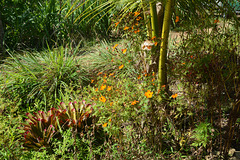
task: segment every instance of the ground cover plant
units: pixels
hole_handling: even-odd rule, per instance
[[[6,50],[9,55],[1,65],[0,79],[1,83],[0,104],[0,159],[234,159],[238,158],[239,144],[239,127],[240,88],[239,84],[240,62],[240,34],[236,19],[227,19],[207,15],[213,11],[210,6],[221,7],[216,5],[214,1],[198,1],[194,2],[186,1],[161,1],[164,15],[160,26],[156,27],[156,17],[161,17],[155,9],[156,1],[149,2],[145,1],[95,1],[87,0],[82,2],[74,1],[48,1],[57,6],[53,13],[65,13],[65,20],[60,16],[62,22],[67,24],[69,19],[84,26],[96,24],[99,28],[104,27],[110,34],[108,38],[101,41],[97,40],[90,43],[83,41],[77,45],[73,43],[75,31],[72,36],[64,36],[70,33],[64,30],[60,33],[54,29],[54,34],[69,38],[68,45],[64,45],[54,37],[48,36],[54,43],[48,43],[48,48],[41,51],[29,51],[13,52]],[[181,30],[176,39],[166,30]],[[49,23],[57,25],[61,22],[55,22],[54,17],[49,16]],[[196,9],[190,16],[186,14],[194,8]],[[101,35],[102,31],[95,29],[96,35]],[[112,18],[107,19],[103,18],[109,14]],[[194,18],[207,18],[205,22],[203,19],[194,20]],[[185,26],[189,21],[193,21],[190,26]],[[81,32],[88,34],[87,28]],[[10,2],[4,1],[6,7]],[[43,13],[49,12],[46,7]],[[217,12],[224,13],[224,9]],[[111,26],[104,26],[110,22]],[[191,6],[189,11],[186,6]],[[96,17],[97,21],[92,22]],[[174,24],[174,28],[169,27]],[[86,21],[91,23],[82,23]]]

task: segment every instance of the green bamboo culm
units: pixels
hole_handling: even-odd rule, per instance
[[[159,33],[158,34],[159,29],[157,16],[156,3],[157,2],[153,1],[151,2],[150,3],[150,8],[151,22],[151,26],[152,32],[151,36],[153,36],[149,38],[151,38],[155,36],[156,37],[158,37]]]
[[[167,0],[165,6],[164,17],[163,21],[163,25],[161,37],[162,38],[160,51],[159,64],[158,77],[159,89],[161,89],[161,86],[166,85],[167,85],[167,70],[166,66],[167,56],[168,40],[170,29],[171,18],[173,10],[172,11],[172,6],[174,6],[174,0]],[[160,94],[159,100],[162,101],[163,99],[163,98]]]

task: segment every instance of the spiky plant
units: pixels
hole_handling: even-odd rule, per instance
[[[27,124],[21,124],[24,126],[21,129],[25,130],[25,134],[24,132],[22,142],[24,142],[23,146],[27,149],[41,150],[45,146],[51,153],[52,149],[52,139],[55,138],[60,140],[62,139],[61,135],[61,131],[64,131],[68,129],[72,129],[72,131],[80,136],[86,133],[84,128],[87,126],[91,126],[95,117],[90,115],[92,112],[91,105],[86,103],[83,101],[79,103],[75,102],[70,102],[67,106],[62,101],[58,109],[52,108],[46,113],[42,111],[38,111],[38,113],[33,113],[33,116],[30,112],[26,114],[28,118],[26,120]],[[94,128],[98,130],[102,131],[100,124],[99,126]]]

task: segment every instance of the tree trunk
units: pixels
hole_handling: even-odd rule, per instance
[[[171,20],[172,12],[172,7],[174,3],[174,0],[167,0],[165,6],[164,17],[163,21],[163,25],[161,39],[162,39],[160,49],[159,66],[158,73],[159,89],[161,89],[161,86],[166,85],[167,85],[167,69],[166,67],[167,57],[168,41],[170,29]],[[160,95],[160,101],[162,101],[162,97]]]

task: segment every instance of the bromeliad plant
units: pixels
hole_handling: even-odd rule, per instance
[[[26,121],[29,124],[23,124],[24,127],[20,129],[26,130],[23,134],[24,138],[23,138],[22,142],[24,142],[23,146],[28,149],[41,150],[45,146],[51,153],[52,149],[52,139],[54,138],[62,140],[61,132],[66,130],[72,128],[74,132],[84,134],[84,128],[86,125],[90,126],[94,117],[89,116],[92,112],[91,105],[86,103],[83,101],[79,103],[75,102],[71,102],[67,105],[61,101],[59,108],[60,109],[52,108],[46,113],[42,111],[38,111],[38,113],[33,113],[33,116],[30,112],[26,114],[28,118]]]

